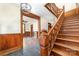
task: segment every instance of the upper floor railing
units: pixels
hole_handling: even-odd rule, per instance
[[[45,6],[46,8],[58,18],[59,15],[61,11],[61,9],[56,6],[55,3],[47,3]]]

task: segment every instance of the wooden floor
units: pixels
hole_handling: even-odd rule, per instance
[[[40,48],[38,39],[37,39],[33,37],[26,37],[28,38],[24,37],[23,42],[23,49],[20,49],[20,50],[13,53],[8,54],[7,56],[39,56],[41,54],[39,53],[40,49],[39,51]]]

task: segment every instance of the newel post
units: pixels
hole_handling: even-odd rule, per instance
[[[48,56],[48,52],[49,42],[47,34],[47,31],[45,30],[43,30],[42,33],[40,40],[40,52],[41,56]]]

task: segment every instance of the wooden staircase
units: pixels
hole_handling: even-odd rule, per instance
[[[41,35],[40,42],[40,54],[43,56],[51,56],[49,55],[54,56],[79,56],[79,14],[78,16],[79,13],[79,8],[77,8],[68,12],[69,13],[65,12],[64,13],[64,9],[65,9],[63,5],[63,10],[62,8],[60,14],[59,12],[57,12],[61,10],[57,8],[55,4],[49,3],[47,5],[46,3],[46,8],[53,14],[56,16],[57,16],[57,21],[51,28],[48,32],[44,30],[44,32],[43,30]],[[56,7],[57,11],[54,10]],[[78,13],[76,13],[77,11]]]
[[[51,55],[58,56],[79,56],[79,15],[75,15],[75,16],[68,17],[65,19],[64,20],[63,24],[59,33],[56,40],[53,48],[52,47]]]

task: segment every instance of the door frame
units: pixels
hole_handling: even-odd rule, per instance
[[[23,24],[24,20],[23,22],[23,16],[29,17],[34,19],[37,20],[38,20],[38,32],[37,37],[41,36],[40,35],[41,29],[40,20],[40,16],[37,15],[33,13],[29,12],[28,12],[21,10],[21,33],[23,36]]]

